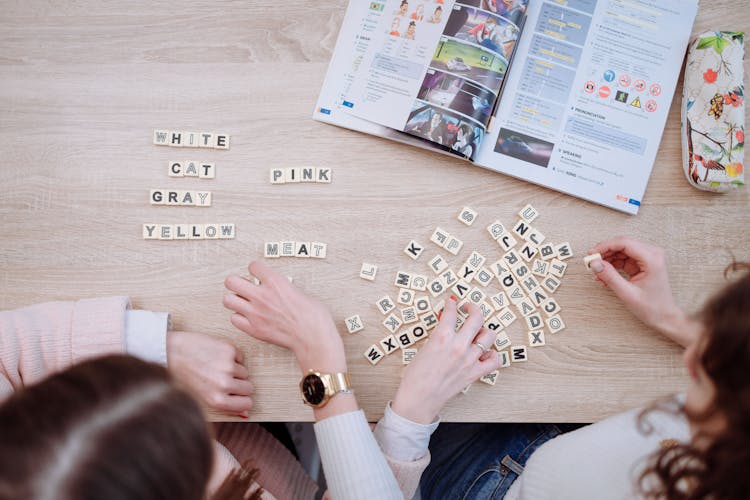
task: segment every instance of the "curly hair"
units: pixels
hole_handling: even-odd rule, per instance
[[[679,409],[691,422],[703,422],[719,414],[726,424],[721,434],[708,436],[699,434],[698,438],[708,437],[708,446],[695,446],[696,435],[691,444],[673,444],[654,453],[640,477],[640,491],[646,498],[692,500],[708,498],[716,500],[750,498],[750,394],[750,275],[750,263],[734,263],[725,270],[725,278],[731,270],[744,272],[741,278],[726,287],[708,302],[701,313],[701,319],[706,331],[705,348],[700,357],[700,363],[716,389],[715,398],[706,412],[696,414],[683,408]]]

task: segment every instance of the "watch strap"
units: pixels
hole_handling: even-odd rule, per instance
[[[348,372],[342,372],[338,373],[329,374],[330,385],[333,393],[334,394],[341,392],[346,393],[352,393],[352,388],[351,383]]]

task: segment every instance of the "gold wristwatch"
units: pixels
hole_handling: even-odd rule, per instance
[[[344,373],[322,374],[311,369],[302,379],[300,383],[300,389],[304,403],[314,408],[319,408],[325,406],[330,399],[336,394],[341,392],[348,393],[352,392],[351,384],[348,373]]]

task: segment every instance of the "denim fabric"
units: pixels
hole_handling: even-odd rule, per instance
[[[442,424],[432,436],[429,447],[432,456],[431,463],[424,472],[420,484],[422,499],[501,499],[518,475],[501,463],[506,456],[523,466],[529,457],[539,446],[563,432],[559,426],[554,424]]]

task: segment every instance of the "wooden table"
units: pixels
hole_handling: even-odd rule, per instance
[[[296,2],[279,9],[273,2],[193,2],[188,5],[146,2],[6,2],[0,15],[0,187],[3,240],[0,244],[0,308],[8,309],[43,301],[115,294],[130,294],[135,307],[172,312],[177,328],[202,331],[232,339],[246,350],[256,390],[253,420],[310,420],[313,414],[301,404],[297,388],[299,373],[290,353],[248,338],[232,328],[221,304],[224,276],[243,272],[248,261],[262,256],[262,242],[284,240],[328,242],[326,260],[282,259],[270,262],[304,289],[329,304],[343,335],[356,393],[369,418],[377,420],[399,381],[401,358],[394,355],[372,368],[361,353],[385,334],[373,301],[395,291],[392,278],[398,269],[427,271],[426,262],[438,250],[427,240],[438,225],[466,240],[465,250],[451,263],[460,264],[472,248],[499,259],[483,227],[496,218],[510,223],[523,205],[530,202],[542,212],[537,226],[554,241],[570,241],[577,253],[557,295],[568,329],[530,353],[530,362],[505,369],[496,387],[478,384],[444,409],[444,421],[593,421],[685,388],[686,380],[679,349],[640,324],[584,270],[579,257],[597,241],[623,233],[667,246],[674,289],[680,303],[692,312],[723,283],[721,271],[732,258],[750,260],[748,189],[723,196],[701,193],[687,185],[680,166],[679,99],[675,100],[640,215],[632,217],[435,154],[314,122],[310,119],[347,1]],[[236,222],[237,239],[223,241],[143,241],[142,222]],[[230,151],[180,150],[152,146],[150,137],[154,128],[224,131],[232,135]],[[719,27],[750,31],[750,14],[741,0],[723,0],[702,7],[693,32]],[[188,189],[207,186],[214,193],[212,208],[149,206],[148,189],[160,187]],[[333,167],[333,183],[274,186],[268,180],[269,167],[307,164]],[[178,157],[216,162],[217,178],[210,181],[167,178],[167,161]],[[401,252],[411,238],[429,244],[426,254],[415,264]],[[368,330],[351,336],[344,331],[343,317],[361,314]],[[455,219],[460,208],[469,205],[480,213],[476,226],[468,229]],[[357,278],[362,261],[379,264],[379,276],[373,284]],[[520,324],[512,326],[511,338],[522,340]]]

